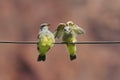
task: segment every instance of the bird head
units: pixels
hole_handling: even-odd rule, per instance
[[[40,26],[40,30],[48,30],[48,27],[51,25],[47,23],[42,23]]]
[[[64,29],[64,33],[71,33],[72,31],[72,29],[68,26],[67,25]]]

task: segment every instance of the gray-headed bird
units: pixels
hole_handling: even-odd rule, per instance
[[[72,27],[67,26],[65,27],[64,27],[62,40],[64,41],[62,42],[66,42],[67,49],[70,54],[70,60],[72,60],[76,59],[76,45],[73,43],[77,41],[76,38],[76,36],[74,32],[71,28]],[[72,43],[74,44],[71,44]]]
[[[40,25],[40,30],[39,31],[38,38],[37,49],[39,53],[38,60],[39,61],[45,61],[46,59],[46,54],[48,51],[53,45],[53,44],[55,41],[53,33],[48,30],[48,28],[50,25],[46,23],[44,23]]]
[[[73,21],[68,21],[66,25],[70,27],[71,27],[72,30],[77,34],[84,34],[85,33],[84,29],[83,29],[77,25],[72,22]]]
[[[61,37],[63,33],[64,27],[67,25],[64,23],[60,23],[54,33],[55,38],[61,38]]]

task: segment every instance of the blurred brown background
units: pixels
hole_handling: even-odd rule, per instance
[[[59,23],[62,22],[66,22],[69,20],[71,20],[85,29],[86,33],[86,34],[78,37],[78,41],[98,41],[107,40],[109,41],[120,40],[120,1],[118,0],[0,0],[0,41],[36,41],[36,37],[38,33],[39,25],[44,22],[51,23],[52,25],[50,28],[51,31],[54,31]],[[12,44],[0,44],[0,80],[120,80],[120,45],[77,45],[77,59],[73,61],[69,61],[69,57],[64,45],[56,45],[48,52],[47,56],[47,60],[44,62],[36,62],[38,54],[36,47],[36,45],[30,45],[20,44],[22,45],[16,44],[18,45]]]

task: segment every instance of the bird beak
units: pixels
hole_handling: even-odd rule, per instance
[[[50,25],[51,24],[47,24],[48,28]]]

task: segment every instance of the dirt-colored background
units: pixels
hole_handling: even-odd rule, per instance
[[[59,22],[66,22],[69,20],[71,20],[85,29],[86,33],[86,34],[78,37],[78,41],[98,41],[107,40],[109,41],[120,40],[120,1],[118,0],[0,0],[0,41],[36,41],[36,37],[38,33],[39,25],[44,22],[51,23],[50,31],[54,31],[55,30]],[[36,47],[36,45],[28,45],[20,44],[22,45],[16,44],[18,45],[12,44],[0,44],[0,80],[120,80],[120,45],[77,45],[77,59],[73,61],[70,61],[69,58],[68,54],[64,45],[55,45],[47,54],[47,58],[46,62],[36,62],[38,54]]]

